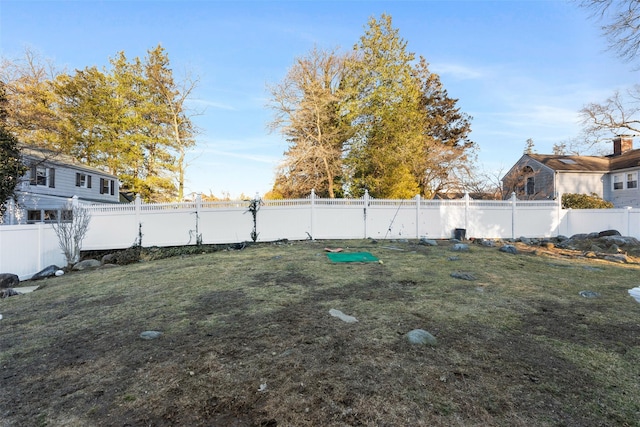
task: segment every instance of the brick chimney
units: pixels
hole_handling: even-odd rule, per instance
[[[620,135],[613,138],[613,147],[614,149],[613,156],[620,155],[628,151],[633,149],[633,136]]]

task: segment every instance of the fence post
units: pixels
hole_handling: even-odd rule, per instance
[[[369,205],[369,195],[368,190],[365,189],[365,192],[363,196],[364,210],[363,209],[364,215],[364,239],[368,238],[367,223],[367,209]]]
[[[470,236],[468,224],[469,222],[469,215],[470,201],[470,197],[468,192],[465,192],[464,198],[465,202],[465,216],[464,225],[466,236]]]
[[[630,225],[631,221],[630,217],[631,215],[631,211],[632,207],[631,206],[627,206],[626,209],[627,213],[626,220],[626,228],[627,230],[625,236],[631,236],[631,232]]]
[[[135,213],[135,229],[134,229],[136,237],[134,241],[138,243],[141,247],[142,244],[140,236],[141,232],[141,207],[142,201],[139,193],[137,193],[134,201]]]
[[[558,225],[557,230],[557,236],[561,235],[561,231],[560,229],[562,222],[561,223],[562,205],[562,193],[557,193],[557,200],[556,198],[557,204],[557,221]]]
[[[419,194],[415,196],[416,204],[416,239],[420,239],[420,214],[421,202],[421,198],[420,194]]]
[[[512,212],[512,224],[511,236],[514,241],[515,239],[515,232],[516,212],[516,200],[517,202],[516,193],[512,192],[511,196]]]
[[[310,195],[310,207],[311,211],[310,216],[310,231],[311,231],[310,235],[312,240],[315,240],[314,236],[315,236],[314,230],[315,216],[315,191],[316,190],[312,189]]]

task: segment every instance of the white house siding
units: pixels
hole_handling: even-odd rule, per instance
[[[574,172],[561,171],[557,173],[557,182],[556,182],[558,194],[566,194],[570,193],[591,195],[591,193],[596,193],[601,199],[604,195],[603,191],[606,179],[606,173]]]

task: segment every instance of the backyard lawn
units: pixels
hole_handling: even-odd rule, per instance
[[[470,252],[454,252],[448,240],[431,247],[412,242],[359,240],[282,242],[248,245],[240,250],[222,250],[158,259],[148,250],[140,263],[72,273],[34,283],[42,286],[36,292],[0,299],[0,426],[577,426],[638,426],[640,422],[640,306],[627,292],[640,284],[640,265],[615,263],[546,251],[536,253],[519,244],[517,255],[500,252],[497,248],[470,244]],[[380,262],[331,262],[326,247],[373,254]],[[421,328],[437,338],[435,346],[408,343],[406,333]],[[335,309],[358,320],[348,323],[330,314]],[[155,340],[140,337],[144,331],[162,332]]]

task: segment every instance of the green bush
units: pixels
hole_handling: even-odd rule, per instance
[[[606,209],[614,207],[613,203],[604,200],[594,193],[591,193],[591,195],[583,194],[568,193],[562,195],[562,207],[565,209]]]

